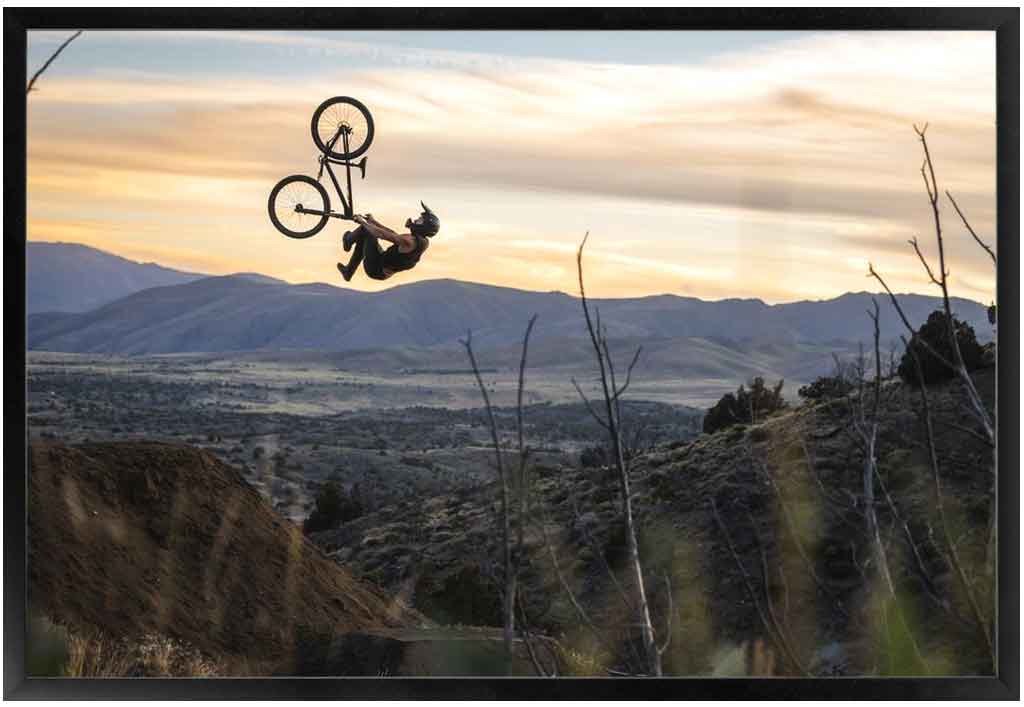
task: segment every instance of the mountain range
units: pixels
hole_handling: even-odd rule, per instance
[[[48,311],[79,312],[88,311],[138,291],[152,287],[181,284],[207,276],[203,274],[180,271],[152,263],[140,263],[91,247],[75,243],[31,241],[26,244],[26,309],[29,314]]]
[[[578,298],[562,292],[536,292],[446,279],[422,281],[370,293],[323,284],[290,284],[261,275],[245,274],[211,277],[171,270],[151,263],[140,264],[72,244],[28,244],[48,248],[31,248],[28,273],[29,304],[28,347],[35,350],[132,355],[196,352],[337,352],[460,351],[459,341],[472,329],[474,345],[481,350],[506,351],[502,358],[513,359],[528,318],[537,313],[532,362],[555,364],[587,354],[587,335]],[[886,346],[905,332],[886,297],[860,291],[825,300],[770,305],[758,299],[703,300],[671,295],[591,300],[613,342],[644,342],[652,352],[707,347],[749,355],[752,350],[784,357],[798,351],[842,350],[871,341],[871,322],[867,314],[874,296],[882,307],[881,336]],[[953,299],[955,313],[973,326],[980,340],[992,338],[984,305],[969,300]],[[912,324],[919,325],[942,303],[937,297],[908,294],[897,296]],[[63,311],[39,311],[43,298],[31,296],[60,273],[61,283],[50,300],[74,303]],[[136,290],[90,309],[84,304],[132,287]],[[85,294],[105,279],[112,284],[101,293]]]

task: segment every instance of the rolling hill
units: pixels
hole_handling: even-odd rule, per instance
[[[294,285],[247,275],[202,278],[191,282],[142,290],[88,312],[33,314],[28,321],[29,349],[67,352],[136,355],[194,352],[290,351],[350,352],[402,348],[449,351],[459,349],[458,341],[471,329],[478,348],[514,353],[529,315],[539,314],[535,335],[537,366],[548,355],[553,365],[586,352],[586,333],[577,298],[561,292],[543,293],[450,280],[421,281],[372,294],[318,283]],[[612,340],[646,342],[656,350],[661,343],[693,339],[745,355],[753,349],[784,356],[794,348],[824,345],[842,349],[844,343],[870,342],[870,321],[866,313],[873,294],[848,293],[834,299],[771,305],[755,299],[710,301],[667,295],[636,298],[592,300]],[[992,337],[983,304],[957,298],[953,307],[984,340]],[[920,324],[941,303],[938,298],[919,295],[898,296],[912,323]],[[881,340],[888,342],[903,334],[900,321],[882,296]]]
[[[151,263],[140,263],[100,250],[79,244],[58,242],[27,242],[26,247],[26,301],[28,313],[51,312],[85,312],[133,293],[153,287],[186,283],[206,276],[201,274],[179,271]]]

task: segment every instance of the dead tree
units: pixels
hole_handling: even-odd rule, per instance
[[[938,456],[935,449],[934,425],[921,363],[914,345],[916,343],[956,375],[965,391],[972,414],[983,431],[980,437],[994,450],[996,446],[995,425],[964,363],[956,335],[956,328],[949,299],[948,284],[949,271],[946,262],[939,203],[939,189],[926,137],[927,123],[923,128],[913,127],[922,145],[924,157],[920,171],[926,190],[933,220],[939,259],[937,274],[923,254],[915,237],[909,241],[931,283],[940,288],[952,360],[940,354],[923,337],[919,337],[887,283],[869,262],[869,275],[882,285],[909,335],[903,342],[914,363],[918,375],[926,443],[943,546],[941,553],[961,588],[969,606],[972,620],[989,653],[994,666],[996,658],[988,619],[984,616],[972,582],[969,578],[950,530],[945,510]],[[989,577],[994,578],[995,569],[991,559],[995,538],[995,517],[994,492],[995,468],[993,462],[990,466],[992,485],[986,567]],[[996,263],[996,255],[977,235],[948,190],[947,195],[965,226],[975,240]]]
[[[518,382],[517,401],[518,471],[516,479],[518,506],[517,550],[514,559],[511,538],[510,484],[505,466],[492,406],[472,348],[472,335],[470,331],[462,342],[466,350],[483,399],[491,436],[495,452],[495,461],[500,487],[500,503],[503,580],[502,605],[503,637],[506,654],[511,657],[515,632],[518,580],[524,553],[524,529],[526,521],[528,487],[526,475],[528,450],[524,447],[522,404],[528,346],[529,340],[537,315],[533,315],[529,321],[523,339]]]
[[[575,380],[573,382],[587,408],[598,423],[608,434],[612,449],[612,460],[617,474],[622,501],[622,514],[630,568],[634,578],[636,598],[635,602],[636,620],[641,632],[643,648],[649,674],[661,677],[661,655],[655,641],[640,557],[632,505],[630,473],[623,448],[620,399],[628,388],[634,368],[639,358],[642,348],[638,348],[629,365],[622,386],[618,385],[606,335],[601,325],[599,311],[592,320],[585,292],[582,260],[583,252],[589,233],[584,236],[577,252],[577,265],[581,302],[585,321],[598,366],[604,406],[604,416],[598,413]]]
[[[26,95],[34,90],[34,85],[38,79],[66,47],[75,39],[84,32],[80,30],[73,34],[61,44],[42,66],[39,70],[37,70],[28,83],[26,91]]]
[[[993,446],[995,445],[995,429],[991,418],[964,363],[957,339],[956,328],[949,299],[948,282],[949,271],[947,267],[939,206],[939,190],[926,138],[927,124],[922,129],[914,128],[921,142],[924,154],[924,161],[920,170],[932,212],[939,259],[937,275],[921,251],[916,238],[909,240],[931,282],[940,288],[942,294],[943,308],[947,324],[947,334],[953,357],[951,361],[942,356],[921,338],[916,339],[929,353],[955,373],[962,383],[975,416]],[[897,309],[913,340],[915,331],[904,315],[891,291],[881,277],[869,266],[869,273],[883,285]],[[982,243],[985,248],[994,259],[994,254]]]

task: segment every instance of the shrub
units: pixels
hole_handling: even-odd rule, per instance
[[[342,524],[359,517],[363,514],[363,507],[357,500],[345,494],[339,486],[333,481],[328,481],[321,489],[315,500],[315,507],[304,523],[303,528],[306,533],[318,532],[335,528]]]
[[[853,382],[843,375],[833,375],[831,376],[821,376],[798,390],[798,394],[801,398],[811,401],[841,398],[851,392],[854,386]]]
[[[950,379],[955,376],[956,372],[931,353],[917,339],[923,340],[943,358],[947,361],[954,362],[955,358],[948,336],[948,322],[944,310],[935,310],[920,329],[911,344],[919,362],[925,383],[932,383]],[[982,346],[978,344],[974,330],[970,325],[953,317],[953,323],[957,343],[967,370],[974,370],[982,367],[984,351]],[[897,371],[901,379],[911,385],[918,385],[917,367],[909,346],[902,357]]]
[[[709,434],[736,424],[752,424],[772,413],[785,408],[786,404],[781,394],[784,381],[780,379],[774,387],[769,388],[762,377],[756,377],[748,383],[749,391],[742,383],[735,393],[726,393],[705,415],[703,423],[703,431]]]

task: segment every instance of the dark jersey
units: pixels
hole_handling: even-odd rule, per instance
[[[382,269],[392,272],[398,272],[412,269],[418,262],[427,245],[427,239],[422,236],[412,235],[416,242],[416,246],[412,251],[405,253],[401,252],[397,244],[394,244],[385,250],[381,256],[380,263]]]

